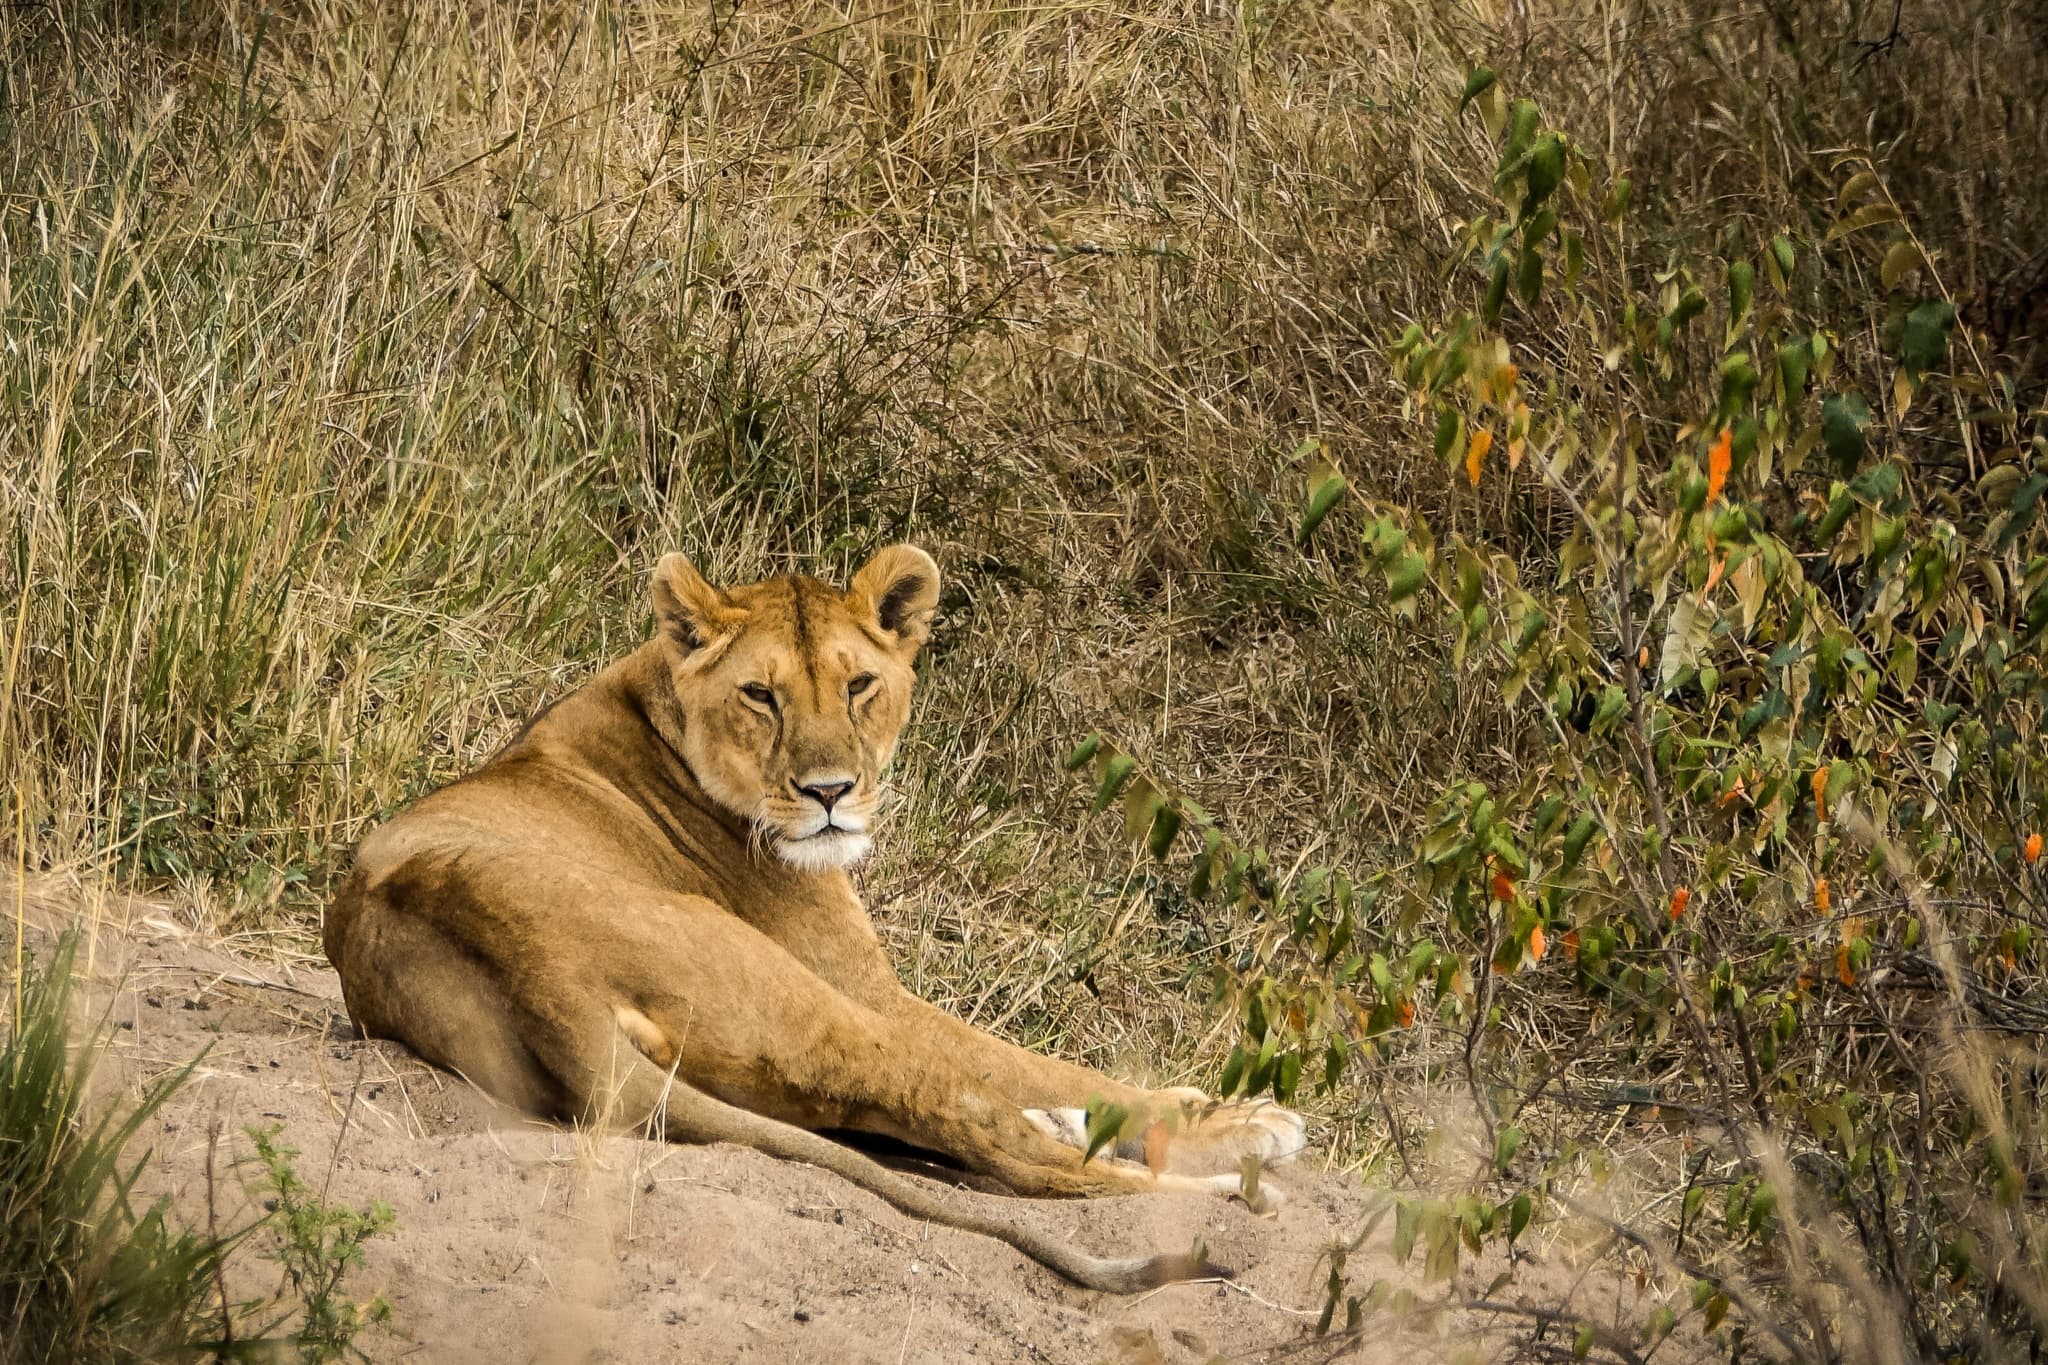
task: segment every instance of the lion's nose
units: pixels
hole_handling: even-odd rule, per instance
[[[809,779],[796,783],[800,792],[818,802],[825,811],[829,814],[838,800],[853,789],[857,779],[833,777],[824,779]]]

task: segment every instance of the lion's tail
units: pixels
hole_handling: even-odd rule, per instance
[[[823,1168],[871,1192],[906,1214],[1003,1241],[1079,1286],[1111,1293],[1132,1293],[1183,1280],[1230,1277],[1232,1271],[1209,1262],[1200,1252],[1119,1258],[1094,1256],[1016,1217],[991,1197],[962,1190],[943,1190],[885,1168],[863,1154],[810,1131],[729,1104],[667,1076],[643,1061],[620,1098],[624,1114],[654,1114],[669,1140],[689,1142],[727,1141],[749,1146],[774,1156]]]

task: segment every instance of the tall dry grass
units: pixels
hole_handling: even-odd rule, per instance
[[[1501,773],[1526,742],[1378,603],[1286,549],[1303,438],[1316,436],[1365,490],[1447,515],[1540,559],[1548,512],[1528,497],[1456,505],[1383,360],[1388,335],[1463,295],[1455,225],[1487,199],[1494,151],[1455,96],[1476,61],[1636,177],[1645,229],[1680,248],[1829,223],[1838,152],[1870,149],[1965,293],[1992,286],[2048,240],[2048,122],[2039,117],[2048,25],[2026,4],[1874,3],[1583,0],[1553,9],[1440,2],[847,4],[216,4],[57,3],[0,10],[0,836],[20,861],[175,884],[213,927],[309,944],[326,887],[371,822],[482,756],[530,711],[642,635],[644,572],[662,550],[688,550],[715,579],[797,568],[834,576],[889,539],[925,543],[950,575],[886,854],[867,882],[907,977],[981,1022],[1141,1073],[1202,1075],[1227,1043],[1207,1007],[1207,966],[1241,941],[1241,927],[1160,895],[1110,832],[1082,830],[1056,757],[1091,726],[1113,730],[1256,842],[1362,866],[1414,834],[1419,796],[1450,776]],[[1392,1160],[1386,1124],[1340,1107],[1340,1145]]]

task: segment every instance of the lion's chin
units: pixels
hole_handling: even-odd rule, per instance
[[[807,837],[778,840],[774,846],[776,854],[784,863],[806,872],[823,872],[846,867],[861,860],[870,850],[871,842],[867,834],[836,828],[829,828]]]

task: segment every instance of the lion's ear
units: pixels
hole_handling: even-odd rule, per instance
[[[735,630],[746,614],[721,591],[707,582],[683,554],[672,552],[663,556],[654,571],[649,589],[659,630],[690,651],[701,647]]]
[[[940,575],[936,564],[926,552],[905,543],[886,547],[855,574],[850,585],[852,593],[866,600],[882,630],[896,637],[911,652],[922,646],[929,634],[931,620],[939,601]]]

